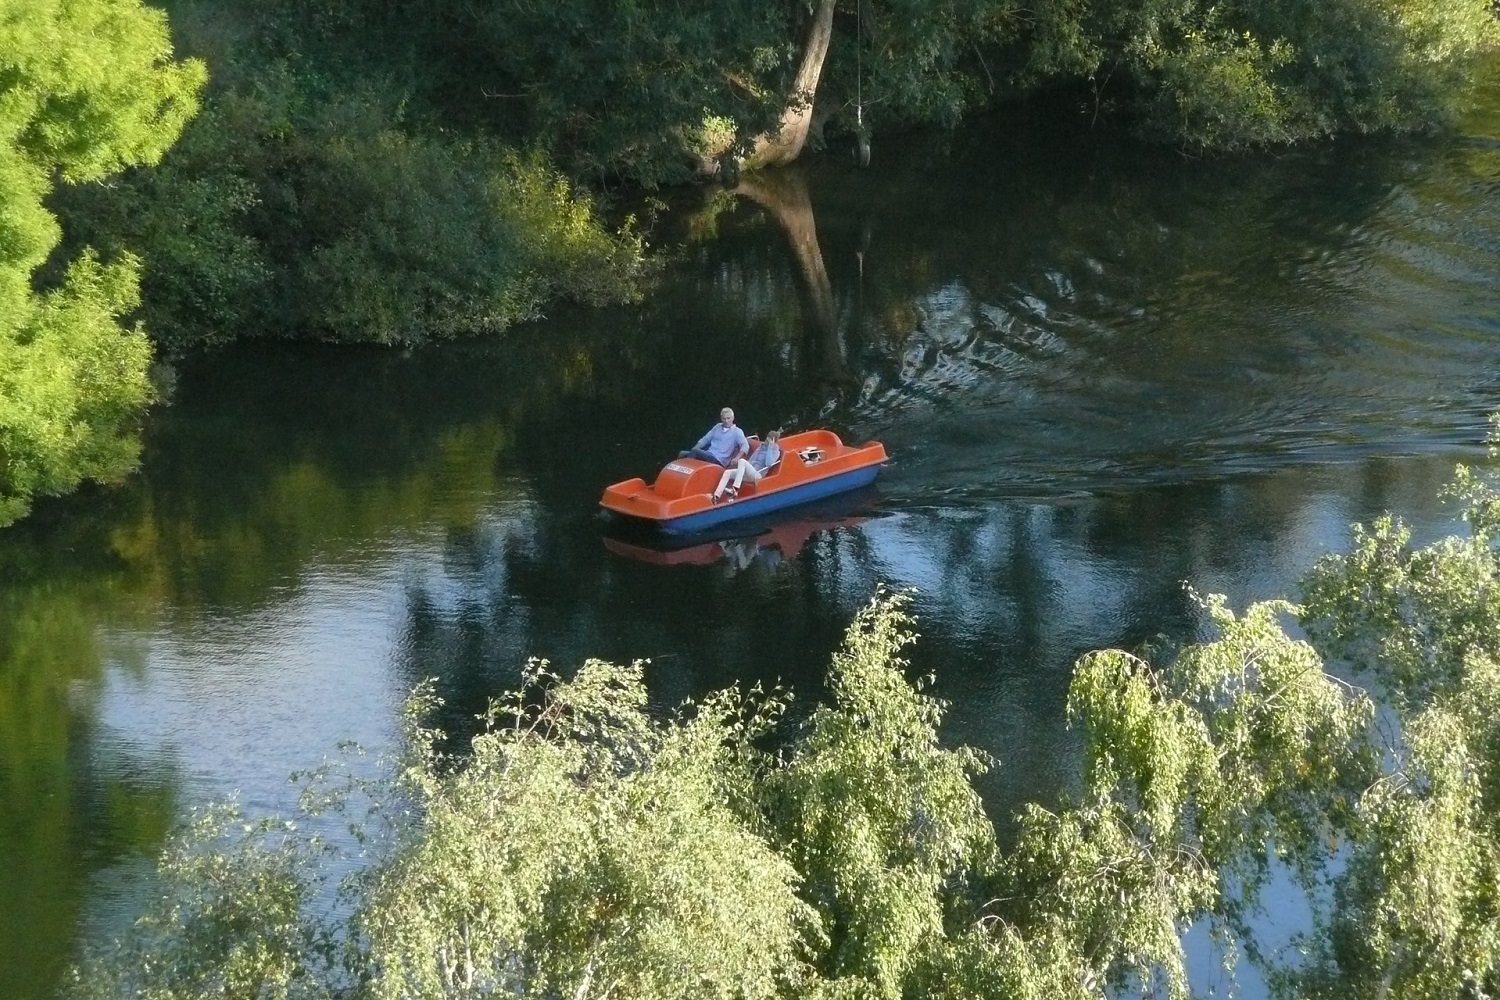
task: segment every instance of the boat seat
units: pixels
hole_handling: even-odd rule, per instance
[[[762,473],[762,482],[775,477],[783,467],[785,454],[784,449],[782,454],[771,468]],[[751,448],[745,457],[748,459],[758,451],[762,443],[760,438],[756,435],[750,435],[747,439]],[[755,495],[757,484],[751,482],[747,479],[740,488],[741,495]]]
[[[768,478],[774,475],[780,471],[784,464],[785,450],[783,449],[781,454],[773,465],[762,473],[762,478]],[[748,439],[750,446],[750,450],[746,458],[753,456],[759,449],[762,443],[760,438],[755,435],[751,435]]]

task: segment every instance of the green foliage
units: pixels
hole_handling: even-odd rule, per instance
[[[1495,988],[1500,926],[1494,887],[1500,883],[1493,815],[1481,810],[1478,770],[1466,720],[1438,708],[1420,713],[1408,726],[1401,769],[1372,787],[1360,803],[1361,818],[1349,863],[1336,882],[1338,906],[1322,955],[1323,967],[1314,966],[1296,987],[1297,992],[1352,997],[1398,996],[1430,998],[1460,996],[1481,986],[1485,996]]]
[[[1216,641],[1190,647],[1164,672],[1120,651],[1091,654],[1077,665],[1068,711],[1087,728],[1085,787],[1076,806],[1056,812],[1032,805],[1024,811],[1017,845],[1001,864],[997,928],[990,956],[996,980],[1020,984],[1022,995],[1042,996],[1066,980],[1075,995],[1092,996],[1133,983],[1159,985],[1170,997],[1187,995],[1180,934],[1191,922],[1208,917],[1229,932],[1239,928],[1268,872],[1267,849],[1296,860],[1309,878],[1327,854],[1322,838],[1348,790],[1364,786],[1372,770],[1363,740],[1371,705],[1323,673],[1311,647],[1287,637],[1276,617],[1293,609],[1282,602],[1258,603],[1237,619],[1217,597],[1205,605],[1223,635]]]
[[[1065,810],[1027,809],[1014,849],[1001,855],[970,781],[984,763],[973,751],[944,749],[936,739],[942,708],[903,677],[900,652],[913,636],[900,599],[880,599],[856,616],[831,667],[831,702],[815,710],[774,756],[760,749],[784,715],[784,699],[722,692],[661,721],[646,714],[642,668],[591,662],[566,682],[537,665],[527,677],[540,702],[516,695],[493,708],[489,724],[460,760],[441,756],[442,735],[415,722],[434,704],[427,688],[413,700],[407,759],[392,782],[372,790],[387,831],[360,835],[377,860],[349,884],[352,915],[343,927],[316,916],[308,891],[318,880],[299,865],[314,853],[275,842],[272,856],[241,859],[265,900],[248,891],[191,902],[200,870],[172,860],[172,909],[147,919],[145,942],[183,972],[173,990],[226,980],[335,991],[353,983],[370,996],[768,996],[878,997],[995,995],[1100,997],[1131,982],[1155,982],[1182,996],[1181,929],[1201,915],[1233,916],[1220,881],[1228,870],[1244,885],[1262,871],[1265,838],[1290,845],[1334,810],[1316,776],[1366,767],[1359,735],[1370,706],[1321,674],[1306,645],[1287,638],[1276,622],[1285,605],[1256,606],[1242,620],[1211,602],[1225,638],[1191,651],[1163,676],[1123,654],[1101,654],[1082,662],[1070,709],[1089,725],[1086,798]],[[256,913],[230,919],[222,908],[240,899],[277,917],[263,928]],[[149,937],[174,923],[191,946]],[[100,968],[136,968],[128,950]],[[215,871],[228,855],[210,848],[203,862]],[[238,885],[241,875],[214,874],[214,884]],[[338,953],[340,966],[308,971]]]
[[[0,105],[0,130],[9,156],[18,156],[35,171],[60,173],[68,181],[97,180],[134,163],[155,163],[197,109],[196,96],[206,74],[200,62],[173,63],[164,15],[133,0],[92,0],[81,4],[57,0],[7,0],[0,26],[0,59],[5,71],[4,103]]]
[[[61,214],[68,221],[73,240],[108,248],[135,247],[142,255],[142,313],[153,342],[171,350],[190,343],[211,344],[229,339],[258,319],[259,304],[270,295],[272,270],[261,245],[249,229],[250,213],[261,200],[260,190],[244,170],[238,137],[259,126],[252,104],[211,98],[163,163],[150,170],[133,171],[108,187],[88,186],[63,189],[56,200]]]
[[[1472,66],[1494,48],[1497,28],[1488,0],[1408,0],[1395,4],[1356,0],[1209,3],[1196,0],[1127,0],[1117,3],[1081,3],[1076,0],[1054,0],[1039,6],[1024,45],[1022,80],[1043,80],[1058,74],[1083,77],[1100,93],[1113,81],[1137,106],[1146,130],[1188,147],[1218,149],[1287,142],[1344,131],[1413,130],[1430,128],[1452,118],[1466,100]]]
[[[1030,18],[1026,5],[1015,0],[864,0],[862,13],[850,2],[830,54],[820,106],[832,115],[834,127],[848,132],[856,128],[856,106],[863,101],[863,126],[870,129],[922,126],[956,127],[967,113],[1012,93],[1005,85],[1011,58],[1007,52]]]
[[[797,966],[801,928],[813,920],[795,894],[796,871],[744,823],[733,806],[747,795],[749,742],[770,720],[729,693],[707,700],[688,714],[663,724],[646,717],[642,668],[588,662],[569,683],[534,668],[527,680],[548,683],[542,704],[533,708],[518,699],[507,707],[513,721],[482,734],[459,772],[445,777],[438,759],[425,751],[401,781],[422,820],[402,837],[390,861],[373,872],[357,922],[368,943],[373,997],[513,995],[640,998],[774,996],[781,976]]]
[[[594,305],[635,299],[644,273],[641,239],[628,229],[613,235],[601,226],[589,197],[580,195],[539,157],[523,158],[498,148],[448,142],[436,137],[381,131],[367,137],[328,136],[326,145],[310,135],[309,152],[326,149],[330,154],[303,165],[306,187],[298,193],[298,210],[311,216],[312,243],[294,248],[304,264],[288,277],[291,300],[300,304],[299,326],[342,341],[406,342],[470,333],[497,332],[540,315],[542,307],[562,297]]]
[[[839,5],[817,100],[817,119],[839,129],[957,124],[966,112],[1029,89],[1081,82],[1096,93],[1096,109],[1123,96],[1146,132],[1191,148],[1230,149],[1351,131],[1424,129],[1445,121],[1463,105],[1472,67],[1495,44],[1496,26],[1489,0],[1330,0],[1321,4],[1300,0],[1042,0],[850,0]],[[739,141],[771,125],[782,107],[798,99],[789,89],[808,25],[803,6],[708,4],[689,9],[630,3],[602,6],[582,0],[545,5],[510,1],[456,10],[454,24],[473,23],[500,119],[556,153],[572,172],[590,176],[622,174],[650,185],[680,177],[696,154],[723,144],[702,145],[699,124],[705,117],[732,120]]]
[[[746,147],[800,97],[789,92],[805,39],[809,10],[800,5],[499,2],[492,4],[177,0],[173,15],[185,48],[214,60],[217,82],[206,107],[159,169],[133,171],[112,186],[72,188],[57,199],[69,229],[68,257],[93,244],[111,261],[133,251],[143,256],[141,316],[155,340],[172,351],[262,334],[391,344],[507,329],[563,299],[592,304],[635,300],[647,284],[644,244],[630,221],[607,223],[593,197],[572,188],[570,180],[651,185],[684,179],[720,153]],[[1494,42],[1488,0],[1412,0],[1396,5],[1357,0],[1209,3],[1205,0],[1053,0],[1028,6],[1007,0],[850,0],[839,6],[814,112],[815,132],[957,123],[968,111],[1032,88],[1082,82],[1095,91],[1097,110],[1127,97],[1147,131],[1191,148],[1232,148],[1353,130],[1424,128],[1441,122],[1462,102],[1470,67]],[[13,126],[25,157],[0,163],[5,240],[34,268],[58,238],[40,202],[53,172],[76,181],[134,162],[154,163],[193,108],[202,65],[169,63],[159,15],[125,31],[114,11],[138,8],[97,0],[99,25],[118,31],[130,44],[26,69],[25,87],[74,87],[74,81],[110,79],[114,103],[72,92],[38,123]],[[138,45],[152,60],[154,76],[111,65]],[[13,301],[25,291],[25,273],[0,276],[0,296]],[[109,115],[137,124],[108,131]],[[57,159],[39,171],[30,155]]]
[[[138,247],[145,257],[144,316],[155,338],[172,350],[252,336],[300,336],[351,342],[410,343],[432,338],[499,331],[534,317],[559,298],[595,305],[638,298],[645,282],[644,245],[629,219],[613,229],[604,223],[593,198],[573,187],[538,154],[522,154],[486,137],[463,138],[413,109],[404,94],[373,70],[337,84],[290,58],[274,58],[262,66],[233,68],[231,80],[253,70],[250,81],[211,93],[206,111],[157,170],[135,173],[111,189],[71,191],[65,207],[81,234],[99,245]]]
[[[901,672],[900,650],[914,638],[901,596],[866,607],[850,626],[831,667],[831,704],[816,709],[784,767],[771,775],[766,788],[775,837],[803,879],[803,894],[821,914],[829,946],[817,966],[830,978],[863,996],[899,998],[917,970],[937,960],[948,929],[947,909],[965,879],[987,861],[994,848],[993,832],[969,779],[986,764],[974,750],[944,750],[936,740],[942,706],[913,687]]]
[[[955,126],[966,112],[1029,89],[1081,81],[1094,91],[1099,105],[1123,96],[1146,131],[1189,148],[1225,149],[1290,141],[1347,130],[1424,129],[1447,120],[1465,101],[1471,67],[1495,44],[1497,28],[1489,0],[1329,0],[1234,0],[1050,0],[1029,4],[1008,0],[852,0],[839,6],[817,103],[820,118],[847,132],[857,127]],[[775,111],[790,100],[790,76],[807,27],[800,11],[712,4],[685,10],[578,2],[547,6],[516,2],[486,6],[477,17],[508,111],[577,170],[598,174],[619,171],[650,183],[669,179],[693,150],[686,137],[704,114],[734,120],[741,138],[769,125]]]
[[[1361,799],[1350,829],[1350,859],[1336,882],[1337,905],[1327,937],[1315,943],[1314,962],[1302,977],[1287,977],[1292,989],[1321,995],[1430,997],[1493,995],[1500,986],[1500,744],[1500,670],[1495,653],[1500,637],[1500,604],[1495,598],[1494,513],[1500,498],[1494,479],[1462,467],[1451,494],[1464,501],[1471,533],[1413,550],[1407,529],[1389,516],[1358,536],[1351,554],[1327,557],[1309,578],[1305,626],[1330,652],[1371,675],[1400,714],[1403,732],[1387,747],[1392,765]],[[1491,435],[1491,459],[1500,458],[1500,438]]]
[[[328,937],[325,924],[306,916],[327,873],[318,865],[325,847],[317,836],[304,836],[293,823],[267,820],[247,821],[236,806],[226,804],[201,810],[163,853],[158,867],[168,891],[136,925],[137,961],[116,963],[92,962],[74,971],[69,991],[79,998],[134,997],[143,1000],[308,1000],[335,995],[337,944]]]
[[[1136,818],[1122,804],[1103,797],[1056,813],[1031,805],[1021,815],[1022,832],[1001,876],[1009,905],[997,917],[993,941],[981,959],[995,980],[1014,984],[1019,996],[1043,997],[1065,983],[1063,995],[1099,997],[1134,982],[1164,982],[1168,996],[1185,996],[1186,982],[1179,936],[1192,919],[1210,910],[1219,897],[1218,880],[1211,861],[1189,846],[1138,836]]]
[[[1054,813],[1033,805],[1024,816],[1016,848],[1002,863],[995,933],[979,967],[1018,995],[1067,994],[1058,984],[1075,981],[1084,995],[1131,986],[1182,996],[1186,988],[1178,935],[1190,923],[1207,918],[1225,941],[1262,960],[1247,924],[1273,863],[1288,864],[1309,890],[1316,923],[1301,943],[1306,962],[1267,968],[1280,996],[1428,998],[1493,995],[1500,982],[1500,671],[1493,649],[1500,637],[1500,607],[1493,598],[1496,558],[1490,530],[1500,493],[1488,478],[1463,469],[1453,492],[1465,500],[1472,533],[1413,551],[1406,531],[1390,518],[1358,534],[1352,553],[1329,557],[1308,577],[1304,609],[1278,602],[1255,605],[1237,620],[1217,598],[1206,605],[1223,638],[1188,648],[1161,673],[1123,653],[1097,653],[1080,661],[1068,707],[1087,729],[1085,788],[1076,806]],[[1395,716],[1377,727],[1370,699],[1323,672],[1320,652],[1285,635],[1276,616],[1295,612],[1322,650],[1375,677]],[[1334,886],[1331,900],[1313,889],[1325,878]]]
[[[646,185],[686,178],[698,149],[692,144],[706,114],[734,119],[744,136],[769,126],[780,115],[784,93],[800,45],[793,10],[786,5],[721,3],[669,5],[629,0],[613,3],[573,0],[542,4],[521,0],[501,0],[473,9],[473,28],[491,56],[489,88],[505,102],[504,112],[519,117],[526,136],[552,150],[575,175],[599,177],[622,173]]]
[[[687,705],[664,720],[647,714],[643,664],[621,667],[591,660],[568,681],[533,663],[525,679],[539,699],[517,693],[493,705],[484,730],[458,760],[443,756],[444,737],[420,722],[437,703],[428,684],[409,703],[404,755],[389,780],[336,782],[328,772],[310,778],[300,820],[246,823],[232,807],[206,811],[165,854],[160,871],[168,890],[127,941],[75,975],[74,996],[439,997],[515,996],[648,997],[902,996],[950,954],[945,936],[967,924],[954,890],[993,850],[992,834],[968,779],[980,762],[972,752],[943,750],[935,738],[941,708],[904,681],[899,651],[911,638],[899,598],[875,602],[856,618],[833,665],[835,696],[790,738],[776,736],[787,705],[784,696],[725,691]],[[346,862],[314,831],[329,827],[324,809],[352,810],[363,801],[374,820],[355,823],[356,845],[372,859],[345,882],[343,908],[327,906],[327,880]],[[762,748],[772,737],[783,744],[777,755]]]
[[[116,479],[135,462],[134,424],[152,393],[146,376],[151,352],[140,329],[122,326],[119,318],[137,305],[138,261],[126,255],[108,266],[88,252],[77,257],[54,288],[38,292],[32,279],[60,239],[60,228],[42,203],[57,176],[73,182],[97,180],[134,163],[155,163],[194,112],[205,73],[201,62],[173,62],[164,16],[134,0],[90,0],[65,4],[56,0],[8,0],[0,5],[0,527],[25,513],[33,496],[71,491],[84,479]]]
[[[1472,653],[1493,657],[1500,653],[1500,636],[1493,628],[1500,619],[1500,581],[1488,538],[1478,534],[1467,539],[1451,538],[1423,550],[1412,550],[1409,531],[1391,516],[1381,518],[1371,530],[1356,530],[1354,550],[1346,556],[1325,561],[1308,577],[1309,628],[1331,651],[1373,671],[1392,700],[1414,710],[1456,690],[1464,681]]]
[[[0,326],[0,495],[0,527],[25,514],[32,496],[68,493],[84,479],[114,481],[134,467],[140,446],[135,430],[140,414],[154,396],[148,373],[152,352],[141,331],[122,328],[117,318],[136,306],[138,263],[128,257],[108,267],[87,252],[70,266],[63,287],[45,294],[24,293],[10,329]]]

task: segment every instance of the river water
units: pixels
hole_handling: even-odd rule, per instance
[[[141,471],[125,484],[49,503],[0,538],[0,997],[47,998],[81,943],[127,923],[150,889],[149,866],[171,825],[195,804],[234,792],[254,811],[290,806],[289,771],[317,764],[342,741],[389,747],[397,706],[419,678],[436,676],[458,730],[536,654],[558,663],[648,657],[653,696],[663,705],[731,682],[779,681],[813,697],[844,623],[881,583],[913,589],[922,638],[912,657],[953,703],[945,734],[1000,758],[983,789],[995,815],[1066,789],[1076,765],[1062,710],[1071,663],[1085,650],[1199,636],[1204,624],[1183,583],[1243,602],[1288,593],[1318,556],[1347,544],[1349,524],[1393,509],[1428,539],[1454,527],[1435,495],[1456,461],[1480,461],[1487,416],[1500,405],[1500,105],[1450,135],[1420,140],[1342,140],[1289,153],[1198,161],[1032,113],[944,140],[887,141],[864,172],[831,155],[729,192],[683,194],[656,210],[651,237],[670,262],[643,306],[594,312],[564,309],[497,342],[458,343],[404,353],[256,346],[195,359],[178,366],[174,402],[151,417]],[[727,403],[750,431],[825,425],[856,441],[883,440],[892,458],[874,490],[763,526],[758,535],[666,551],[614,536],[594,507],[603,484],[653,470],[705,430]]]

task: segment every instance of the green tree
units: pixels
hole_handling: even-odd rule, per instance
[[[1328,858],[1323,836],[1351,792],[1368,784],[1375,771],[1365,738],[1373,707],[1367,699],[1326,675],[1312,647],[1287,636],[1277,617],[1293,609],[1281,602],[1257,604],[1238,619],[1217,598],[1206,605],[1223,638],[1188,648],[1163,672],[1121,651],[1092,654],[1079,662],[1069,700],[1069,714],[1084,725],[1087,738],[1085,783],[1077,804],[1055,812],[1033,805],[1024,813],[1017,849],[1002,864],[1000,897],[1016,901],[997,910],[996,976],[1040,997],[1052,982],[1069,981],[1077,995],[1094,996],[1130,983],[1159,985],[1168,996],[1187,995],[1180,935],[1194,920],[1207,919],[1229,940],[1240,931],[1276,856],[1311,882]]]
[[[518,701],[508,708],[512,721],[477,738],[461,772],[445,779],[423,733],[413,741],[422,754],[402,782],[423,817],[387,864],[374,871],[358,924],[368,939],[375,997],[488,995],[496,991],[532,996],[770,997],[798,964],[801,927],[814,919],[795,894],[796,873],[740,816],[755,765],[751,742],[771,720],[731,694],[706,700],[666,726],[647,718],[641,664],[623,668],[593,661],[566,683],[534,671],[529,680],[550,682],[542,704],[533,709]]]
[[[1387,748],[1392,763],[1382,780],[1365,792],[1351,825],[1349,862],[1336,883],[1336,903],[1327,935],[1315,941],[1313,965],[1287,981],[1306,995],[1438,997],[1494,995],[1500,988],[1500,737],[1500,554],[1494,546],[1500,524],[1500,492],[1494,479],[1462,466],[1449,494],[1462,501],[1469,533],[1415,549],[1401,522],[1388,516],[1358,535],[1350,554],[1326,558],[1309,578],[1306,621],[1312,635],[1331,653],[1367,671],[1402,719],[1402,737]],[[1500,460],[1500,421],[1491,434],[1491,461]]]
[[[173,62],[165,17],[133,0],[7,0],[0,8],[0,335],[0,526],[24,514],[32,496],[70,491],[85,478],[112,480],[131,467],[137,454],[134,425],[152,393],[147,371],[151,352],[142,330],[122,325],[121,318],[136,308],[139,263],[129,255],[107,264],[87,252],[67,267],[57,286],[38,292],[33,279],[60,239],[60,228],[42,203],[56,181],[95,181],[132,164],[157,162],[195,110],[205,74],[201,62]]]
[[[1017,847],[1001,861],[992,931],[970,949],[953,978],[972,993],[974,981],[1019,996],[1095,996],[1126,986],[1182,997],[1187,989],[1179,935],[1194,922],[1207,920],[1227,946],[1261,962],[1279,996],[1442,998],[1492,996],[1500,986],[1500,793],[1500,668],[1495,536],[1500,498],[1493,481],[1462,468],[1453,493],[1464,500],[1469,532],[1418,550],[1393,518],[1358,534],[1352,553],[1327,557],[1305,581],[1307,604],[1258,603],[1237,620],[1218,599],[1206,605],[1224,637],[1187,648],[1163,671],[1120,652],[1094,654],[1079,662],[1068,707],[1087,733],[1085,782],[1077,803],[1055,812],[1033,806],[1023,815]],[[1274,865],[1298,875],[1315,910],[1314,927],[1298,943],[1305,960],[1288,964],[1261,953],[1247,920]],[[1372,680],[1391,717],[1377,720],[1369,696],[1324,672],[1325,656]],[[1313,642],[1290,639],[1276,618],[1296,612]]]
[[[1200,0],[1128,0],[1086,3],[1075,0],[1048,0],[1037,5],[1028,27],[1021,60],[1023,80],[1086,79],[1100,100],[1118,94],[1135,107],[1146,131],[1190,147],[1219,149],[1288,142],[1346,131],[1423,130],[1450,120],[1466,100],[1471,72],[1496,41],[1496,20],[1489,0],[1403,0],[1397,4],[1358,0],[1207,3]]]
[[[782,767],[773,770],[764,782],[773,841],[796,868],[803,896],[817,908],[825,938],[815,963],[831,994],[898,999],[927,968],[939,961],[955,914],[963,924],[966,883],[989,862],[995,838],[970,779],[988,765],[982,756],[968,749],[945,750],[937,739],[943,708],[904,676],[901,652],[914,638],[900,598],[871,605],[852,622],[830,668],[831,703],[815,709]]]

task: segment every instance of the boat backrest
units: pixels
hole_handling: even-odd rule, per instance
[[[782,468],[783,462],[786,452],[785,448],[781,446],[781,452],[776,461],[769,469],[765,470],[764,475],[769,476],[774,474]],[[750,444],[750,450],[747,457],[753,456],[759,449],[762,443],[760,438],[756,435],[752,435],[747,438]],[[780,440],[784,441],[785,437]]]
[[[815,447],[830,455],[837,454],[843,447],[842,441],[835,433],[822,429],[813,429],[783,435],[779,443],[782,447],[783,453],[799,452],[809,447]]]

